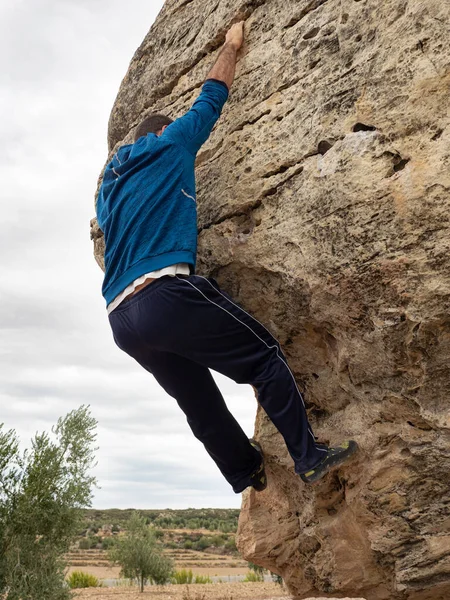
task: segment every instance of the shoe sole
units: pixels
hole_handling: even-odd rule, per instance
[[[335,458],[333,463],[333,457],[331,457],[327,465],[322,469],[318,470],[317,475],[315,472],[309,476],[305,474],[300,475],[303,482],[309,484],[314,483],[319,481],[326,475],[331,471],[347,463],[355,454],[358,451],[359,447],[355,441],[351,440],[349,443],[349,446],[345,454]]]

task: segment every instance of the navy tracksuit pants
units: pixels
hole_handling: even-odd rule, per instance
[[[250,444],[243,430],[229,411],[209,369],[214,369],[237,382],[250,384],[257,390],[259,402],[282,435],[295,464],[296,473],[304,473],[324,458],[324,450],[316,447],[314,436],[308,422],[302,396],[278,343],[264,326],[233,302],[229,296],[220,290],[215,280],[194,275],[190,276],[166,276],[156,280],[117,307],[109,316],[116,344],[153,375],[168,394],[174,397],[186,416],[193,433],[202,443],[236,493],[240,492],[250,484],[250,477],[260,465],[260,455]]]

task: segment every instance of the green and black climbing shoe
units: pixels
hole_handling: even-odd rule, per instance
[[[358,448],[356,441],[348,440],[337,446],[329,447],[322,444],[317,444],[318,447],[323,448],[327,448],[327,453],[324,459],[316,466],[305,473],[300,475],[301,479],[306,483],[313,483],[319,480],[327,474],[331,470],[345,463],[350,457],[354,455]]]
[[[261,446],[254,439],[250,439],[250,444],[258,451],[261,456],[261,462],[260,466],[257,471],[252,474],[250,478],[251,482],[251,486],[257,491],[263,491],[267,486],[267,479],[264,466],[264,462],[262,450]]]

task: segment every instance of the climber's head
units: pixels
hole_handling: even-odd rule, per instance
[[[164,130],[167,126],[173,122],[170,118],[164,115],[158,114],[151,114],[142,121],[137,127],[134,133],[134,141],[136,142],[139,138],[148,134],[149,133],[153,133],[157,135],[161,135]]]

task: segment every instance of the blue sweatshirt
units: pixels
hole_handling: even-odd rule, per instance
[[[105,275],[102,290],[107,305],[131,283],[143,274],[178,263],[189,263],[192,273],[195,268],[197,244],[197,222],[195,176],[194,169],[196,153],[208,138],[228,97],[228,89],[225,83],[211,79],[206,81],[198,98],[186,114],[169,125],[161,135],[149,134],[140,138],[133,144],[122,146],[115,154],[105,170],[97,202],[97,219],[105,238]]]

